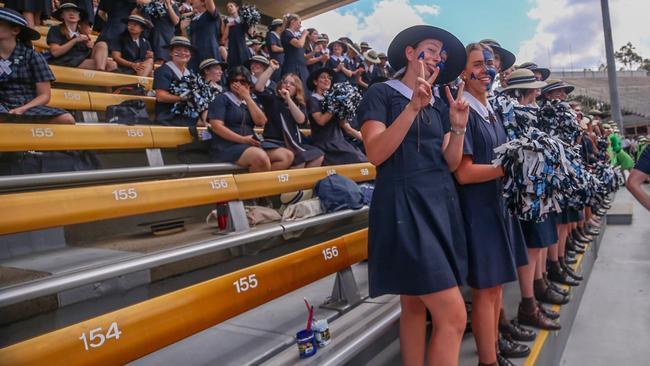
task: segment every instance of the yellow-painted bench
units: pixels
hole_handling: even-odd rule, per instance
[[[361,261],[367,258],[367,228],[269,261],[249,267],[91,319],[0,349],[0,363],[10,365],[94,365],[125,364],[222,322],[235,316]],[[337,255],[325,256],[326,250]]]
[[[168,210],[234,200],[242,200],[304,189],[312,188],[318,180],[335,173],[357,181],[368,181],[374,179],[375,169],[370,163],[337,166],[232,175],[224,175],[142,182],[136,182],[10,194],[0,195],[0,212],[9,213],[0,219],[0,235],[59,226]]]
[[[53,65],[49,65],[54,74],[57,82],[62,83],[87,86],[110,87],[117,87],[125,85],[138,84],[142,85],[146,90],[150,90],[153,85],[153,78],[149,77],[141,77],[118,73],[98,71],[59,66]]]
[[[50,99],[49,106],[71,110],[92,111],[104,112],[107,106],[118,104],[126,100],[142,100],[145,102],[148,112],[153,113],[155,105],[155,97],[138,96],[118,94],[91,92],[76,90],[72,90],[52,89],[52,93]]]

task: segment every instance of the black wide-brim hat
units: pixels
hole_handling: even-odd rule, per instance
[[[530,70],[534,72],[539,72],[541,75],[541,81],[545,81],[549,78],[550,74],[551,73],[549,69],[540,67],[536,64],[532,62],[527,62],[522,64],[517,68],[525,68]]]
[[[136,23],[140,25],[145,29],[149,29],[153,28],[153,24],[148,20],[141,16],[137,15],[130,15],[127,17],[122,19],[121,22],[127,24],[130,22],[132,22]]]
[[[485,39],[480,41],[480,43],[484,44],[490,47],[494,52],[500,56],[501,62],[501,70],[506,70],[513,66],[516,61],[516,56],[512,53],[504,48],[496,41],[492,39]]]
[[[61,4],[57,10],[52,13],[52,17],[59,21],[63,22],[62,14],[64,10],[66,10],[70,9],[75,10],[79,12],[80,21],[83,21],[88,19],[88,15],[86,11],[86,10],[78,6],[74,3],[68,2]]]
[[[327,46],[331,53],[332,52],[333,54],[333,47],[335,44],[339,44],[341,45],[343,50],[342,54],[346,54],[348,51],[348,44],[341,40],[337,40],[333,41]]]
[[[545,94],[558,89],[564,89],[567,95],[568,94],[569,94],[575,90],[575,87],[563,81],[559,80],[547,80],[548,85],[545,87],[541,89],[541,93],[540,98]]]
[[[313,90],[315,89],[314,82],[322,73],[326,73],[330,75],[333,79],[335,73],[333,69],[327,67],[323,67],[316,70],[309,75],[306,82],[309,90]]]
[[[427,39],[435,39],[443,42],[443,49],[446,53],[448,57],[444,61],[444,67],[434,83],[442,85],[454,81],[464,69],[466,65],[466,51],[464,46],[461,41],[449,32],[443,29],[427,25],[417,25],[408,28],[398,33],[392,41],[387,52],[389,63],[395,70],[399,70],[407,66],[407,60],[404,50],[409,46],[415,46],[420,42]]]
[[[0,8],[0,21],[4,21],[10,24],[17,26],[21,28],[21,30],[17,37],[19,39],[23,42],[31,45],[31,41],[40,39],[41,37],[40,33],[33,29],[28,27],[25,18],[19,13],[11,9],[7,8]]]

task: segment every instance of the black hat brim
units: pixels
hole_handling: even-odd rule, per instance
[[[490,46],[493,50],[496,53],[500,56],[501,62],[501,70],[506,70],[513,66],[514,65],[516,61],[516,57],[514,54],[507,50],[501,47],[497,46]]]
[[[541,80],[544,81],[549,78],[550,74],[551,73],[549,69],[543,68],[532,69],[533,72],[539,72],[541,75]]]
[[[128,17],[121,20],[122,23],[127,24],[130,22],[133,22],[138,24],[142,26],[146,29],[151,29],[153,25],[154,24],[147,23],[146,20],[144,22],[140,20],[130,19]]]
[[[307,84],[307,88],[310,90],[314,90],[315,86],[314,85],[314,81],[323,73],[327,73],[333,78],[335,73],[334,72],[331,68],[323,67],[316,70],[309,75],[306,82]]]
[[[435,39],[443,42],[443,49],[447,54],[447,58],[443,69],[438,76],[434,84],[442,85],[454,81],[464,69],[466,64],[466,54],[465,47],[459,39],[449,32],[443,29],[427,25],[416,25],[401,31],[392,41],[389,47],[387,54],[390,65],[396,70],[404,68],[407,64],[405,49],[409,46],[413,46],[422,41],[428,39]]]
[[[63,22],[63,20],[62,15],[63,11],[70,9],[78,11],[80,14],[80,21],[84,21],[88,19],[88,14],[86,10],[77,6],[75,7],[69,7],[59,8],[54,12],[52,13],[52,17],[57,20]]]
[[[343,50],[343,54],[347,53],[348,51],[348,46],[345,42],[338,40],[334,41],[333,41],[327,46],[331,53],[332,51],[333,53],[333,46],[336,44],[338,44],[342,46]]]

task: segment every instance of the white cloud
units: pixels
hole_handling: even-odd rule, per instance
[[[539,22],[534,35],[531,39],[521,42],[517,58],[518,62],[534,61],[541,65],[549,66],[555,69],[568,68],[580,69],[585,68],[595,68],[601,63],[605,62],[604,41],[600,2],[599,0],[535,0],[533,8],[527,14],[530,19]],[[629,41],[635,45],[638,53],[646,58],[650,58],[650,32],[646,25],[647,17],[650,12],[650,1],[642,0],[609,0],[614,45],[615,51]]]
[[[345,36],[350,38],[355,42],[367,41],[376,51],[386,51],[390,42],[398,32],[412,25],[426,24],[422,14],[439,15],[440,7],[436,5],[414,5],[408,0],[382,0],[377,2],[371,13],[367,15],[348,11],[347,12],[331,11],[310,19],[303,21],[303,28],[313,27],[322,33],[327,33],[331,40]]]
[[[440,6],[434,5],[428,6],[430,5],[414,5],[415,10],[419,12],[424,14],[437,15],[440,13]]]

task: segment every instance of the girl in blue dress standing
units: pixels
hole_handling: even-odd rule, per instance
[[[154,61],[159,64],[170,60],[169,52],[165,48],[169,43],[175,32],[176,25],[179,24],[180,18],[180,12],[177,5],[171,0],[153,0],[156,1],[160,1],[164,6],[166,14],[162,16],[150,16],[149,19],[153,25],[148,38],[154,54]]]
[[[463,156],[459,166],[455,173],[465,224],[468,246],[469,271],[468,282],[472,289],[472,330],[476,341],[479,357],[479,365],[497,365],[496,348],[503,284],[517,280],[515,256],[509,231],[509,218],[506,213],[503,197],[503,187],[500,179],[504,174],[502,167],[492,165],[492,161],[496,156],[493,149],[508,141],[502,124],[497,118],[488,101],[488,91],[496,75],[493,52],[488,46],[478,43],[467,45],[467,64],[462,74],[462,78],[466,86],[464,96],[471,106],[463,148]],[[506,363],[499,359],[499,364]]]
[[[203,60],[210,58],[218,60],[222,60],[219,50],[219,45],[218,41],[222,30],[222,23],[220,14],[215,4],[214,0],[192,0],[192,6],[194,11],[190,25],[188,37],[191,41],[196,50],[192,56],[189,66],[194,72],[198,72],[199,63]],[[187,34],[186,29],[182,29],[183,33]]]
[[[365,146],[370,162],[377,166],[376,183],[369,217],[368,262],[370,297],[386,294],[401,294],[400,343],[404,365],[424,365],[425,352],[426,312],[430,311],[434,329],[427,354],[427,364],[432,365],[454,365],[458,363],[460,346],[466,323],[466,310],[459,288],[466,280],[466,244],[463,220],[452,174],[462,158],[463,136],[470,109],[461,92],[456,101],[446,89],[450,104],[449,108],[432,95],[433,82],[444,84],[454,80],[464,68],[466,56],[462,43],[446,30],[421,24],[400,32],[391,43],[388,53],[391,65],[405,71],[401,79],[378,83],[370,87],[359,108],[359,118]],[[438,67],[444,46],[448,57],[443,72]]]
[[[306,82],[309,74],[306,63],[304,48],[308,34],[307,30],[300,31],[301,27],[301,21],[300,17],[294,14],[290,14],[285,19],[285,29],[281,36],[281,40],[284,51],[284,63],[282,67],[282,75],[292,73],[296,75],[304,82]],[[305,89],[310,87],[305,83]]]
[[[249,25],[244,23],[239,15],[239,5],[233,1],[226,3],[226,7],[228,14],[225,25],[223,39],[227,39],[228,49],[228,56],[227,61],[230,67],[234,67],[242,65],[252,56],[246,44],[246,36],[249,30]]]

